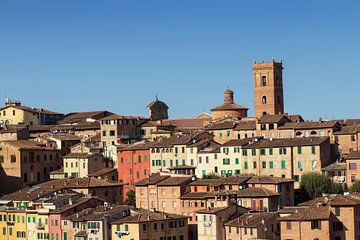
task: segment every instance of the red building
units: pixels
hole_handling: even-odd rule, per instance
[[[118,149],[118,176],[119,182],[124,183],[124,201],[126,198],[126,193],[130,190],[135,190],[135,183],[149,177],[150,173],[150,148],[148,144],[144,143],[136,143],[123,148]]]

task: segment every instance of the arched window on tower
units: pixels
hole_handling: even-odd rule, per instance
[[[262,99],[262,104],[266,104],[267,103],[267,99],[266,96],[263,96]]]
[[[267,81],[266,76],[262,76],[262,86],[266,86],[267,85]]]

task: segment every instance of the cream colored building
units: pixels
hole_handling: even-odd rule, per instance
[[[66,178],[67,177],[77,177],[81,178],[88,177],[89,175],[107,167],[106,162],[103,156],[104,155],[99,154],[89,153],[69,153],[63,157],[64,173]]]
[[[301,175],[308,172],[321,172],[323,167],[327,166],[331,161],[331,151],[330,142],[328,137],[311,137],[307,138],[279,139],[254,139],[254,141],[242,147],[241,153],[242,155],[242,173],[244,174],[267,175],[279,177],[293,179],[295,180],[295,188],[299,188],[299,183],[301,180]]]
[[[225,232],[224,225],[233,215],[244,213],[248,211],[247,209],[234,205],[229,205],[231,206],[216,208],[209,208],[202,210],[197,211],[196,215],[197,217],[198,225],[197,223],[198,228],[197,233],[198,231],[198,240],[212,240],[225,239]]]
[[[186,240],[188,239],[188,219],[184,216],[155,211],[151,211],[143,209],[131,209],[129,216],[121,218],[118,220],[112,222],[111,224],[112,240],[119,239],[129,240],[142,239],[158,239],[165,240],[169,239]]]
[[[0,125],[13,125],[20,124],[29,125],[50,124],[54,124],[63,117],[63,114],[50,111],[45,109],[41,109],[23,106],[20,102],[7,101],[4,107],[0,109]]]

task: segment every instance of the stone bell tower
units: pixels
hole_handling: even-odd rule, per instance
[[[283,68],[282,65],[282,60],[276,63],[274,59],[270,62],[264,62],[258,63],[254,61],[253,65],[254,87],[254,107],[255,117],[260,117],[265,114],[284,114],[283,82],[282,73]]]

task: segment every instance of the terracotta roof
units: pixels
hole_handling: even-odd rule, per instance
[[[160,126],[167,127],[176,127],[170,123],[172,122],[166,121],[148,121],[139,125],[142,127],[156,127]]]
[[[221,145],[221,147],[227,147],[240,146],[244,146],[250,143],[248,142],[252,140],[253,139],[233,139]]]
[[[87,178],[77,178],[57,179],[53,180],[43,183],[36,185],[37,186],[41,188],[56,189],[61,189],[65,188],[70,189],[87,188],[108,187],[113,187],[122,186],[123,184],[124,183],[106,181],[106,180],[89,177]]]
[[[100,123],[96,121],[97,122],[83,122],[74,124],[54,125],[51,129],[51,131],[68,131],[75,130],[73,131],[80,130],[100,130]]]
[[[240,185],[247,182],[250,178],[249,176],[232,176],[230,177],[223,178],[217,179],[199,179],[189,184],[191,186],[215,186],[228,185],[232,185],[237,184],[235,185]]]
[[[360,119],[347,119],[343,121],[345,124],[347,126],[360,125]]]
[[[290,210],[291,214],[283,217],[279,218],[280,221],[297,221],[302,220],[300,221],[321,220],[326,220],[330,218],[331,210],[329,205],[317,205],[315,204],[308,207],[294,207],[296,208]],[[287,209],[285,208],[284,210],[280,211],[280,215],[285,212],[286,214]]]
[[[329,141],[329,137],[303,137],[303,138],[273,139],[274,140],[266,139],[258,139],[257,143],[255,141],[250,144],[243,146],[244,149],[263,148],[270,148],[285,147],[289,147],[294,146],[292,147],[301,146],[316,146],[321,144],[327,141]]]
[[[245,130],[256,130],[256,121],[239,121],[236,125],[237,126],[233,129],[236,131]]]
[[[215,107],[211,109],[211,111],[215,111],[232,110],[245,110],[249,109],[241,105],[233,103],[226,103]]]
[[[184,200],[189,199],[207,199],[211,198],[212,199],[221,196],[227,196],[231,195],[236,196],[237,192],[236,191],[222,190],[220,191],[202,192],[188,192],[182,195],[180,198]]]
[[[256,188],[251,187],[247,188],[237,191],[237,196],[240,197],[266,197],[279,196],[280,194],[276,192],[269,190],[265,188]]]
[[[148,118],[140,116],[132,116],[120,115],[115,114],[111,115],[101,119],[101,121],[108,120],[119,120],[123,119],[132,120],[144,120],[148,119]]]
[[[76,233],[75,236],[75,237],[79,237],[86,238],[87,236],[87,231],[80,231]]]
[[[191,177],[169,177],[157,183],[158,186],[178,186],[180,185],[191,181]]]
[[[360,132],[360,126],[342,126],[340,131],[338,131],[334,132],[334,135],[346,135],[355,134],[359,132]]]
[[[163,139],[162,140],[158,142],[155,142],[150,146],[154,148],[161,147],[170,147],[176,145],[186,145],[191,142],[191,136],[187,135],[181,135],[173,136],[169,138]]]
[[[287,116],[290,120],[292,122],[304,122],[304,120],[301,115],[297,114],[293,115],[287,115]]]
[[[290,179],[277,177],[265,176],[253,176],[246,182],[249,184],[276,184],[285,183],[294,182],[294,180]]]
[[[159,105],[162,107],[166,107],[164,108],[169,109],[169,107],[163,102],[158,100],[158,98],[155,98],[152,102],[148,104],[146,108],[149,110],[154,107],[154,106]]]
[[[246,213],[226,223],[225,226],[240,227],[256,228],[257,227],[264,226],[264,221],[266,225],[268,220],[272,220],[274,218],[278,218],[280,214],[273,212],[275,213],[260,212],[262,213]]]
[[[98,120],[104,116],[107,116],[113,114],[113,113],[106,111],[90,111],[86,112],[74,112],[66,114],[64,117],[59,123],[68,123],[85,122],[87,118],[88,119],[94,119]]]
[[[193,166],[183,165],[180,165],[176,166],[167,168],[170,170],[175,170],[190,169],[194,169],[197,167]]]
[[[229,208],[231,206],[227,206],[225,207],[211,208],[207,209],[203,209],[196,211],[196,213],[205,214],[215,214],[223,211]]]
[[[350,159],[348,160],[355,159],[360,159],[360,151],[354,151],[350,152],[346,157],[345,155],[345,159]]]
[[[206,124],[208,123],[209,119],[199,118],[181,118],[177,119],[171,119],[163,120],[163,124],[169,124],[176,127],[176,129],[203,129]]]
[[[53,148],[46,147],[46,145],[35,141],[29,140],[12,140],[10,141],[4,141],[1,143],[6,144],[7,144],[19,149],[32,149],[36,150],[39,149],[48,150],[59,151]]]
[[[118,170],[114,168],[105,168],[103,169],[102,169],[96,172],[92,173],[87,176],[92,177],[98,177],[102,176],[106,174],[108,174],[112,172],[116,172]]]
[[[130,213],[130,206],[120,205],[113,205],[107,207],[103,206],[99,206],[95,208],[88,208],[67,217],[64,218],[66,219],[77,222],[92,221],[100,221],[104,218],[108,218],[107,222],[112,222],[123,217],[123,213],[128,214]]]
[[[286,122],[290,122],[290,119],[284,114],[266,114],[262,116],[261,116],[258,122],[259,123],[278,123],[284,120]]]
[[[342,170],[346,170],[346,163],[340,162],[334,162],[336,163],[332,163],[326,166],[321,169],[323,171],[327,171]]]
[[[97,155],[93,153],[70,153],[62,157],[65,158],[77,158],[84,159]]]
[[[63,141],[79,141],[82,139],[79,136],[71,134],[50,134],[52,135],[48,135],[47,138],[55,139]]]
[[[155,211],[151,211],[144,209],[131,209],[130,214],[130,216],[124,217],[117,220],[111,223],[112,224],[133,223],[149,222],[156,221],[172,220],[177,219],[184,219],[189,218],[186,216],[173,214]]]
[[[149,147],[151,147],[153,143],[147,142],[138,142],[130,145],[122,146],[119,147],[120,152],[121,151],[125,151],[142,150],[146,150],[151,148]]]
[[[29,129],[25,126],[23,125],[9,125],[7,126],[1,127],[0,130],[0,134],[5,133],[16,133],[25,129],[25,130]]]
[[[135,184],[135,186],[144,186],[153,185],[158,183],[170,177],[171,176],[161,176],[158,172],[157,174],[153,174],[151,175],[147,178],[140,181]]]
[[[221,130],[230,129],[234,129],[236,125],[236,122],[230,119],[228,120],[220,121],[211,123],[204,128],[207,130]]]
[[[297,130],[306,129],[313,129],[330,128],[334,128],[338,125],[338,121],[334,120],[330,121],[312,122],[303,122],[293,123],[291,122],[287,123],[286,122],[284,126],[279,127],[279,129],[293,129]]]
[[[11,105],[0,108],[0,112],[1,111],[10,107],[12,107],[16,109],[18,109],[29,112],[34,113],[39,113],[49,115],[64,115],[61,113],[55,112],[45,109],[41,108],[37,108],[29,107],[21,105]]]
[[[64,174],[64,167],[62,167],[60,168],[50,172],[49,174]]]

